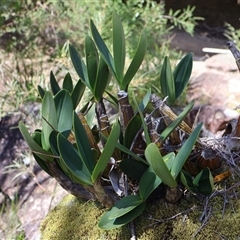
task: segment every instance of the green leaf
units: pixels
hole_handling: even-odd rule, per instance
[[[101,155],[97,162],[92,174],[92,182],[94,183],[103,172],[107,165],[115,149],[116,144],[119,138],[120,132],[120,126],[117,121],[113,126],[111,132],[105,145]]]
[[[186,188],[190,191],[194,193],[197,193],[198,192],[196,187],[195,187],[193,183],[193,179],[191,175],[187,172],[183,170],[182,170],[180,174],[180,177],[181,181]]]
[[[192,53],[190,53],[183,57],[174,70],[173,73],[175,85],[175,98],[177,99],[182,93],[184,89],[189,81],[191,75],[192,69],[192,64],[193,62],[192,57]]]
[[[165,98],[166,97],[168,96],[167,102],[171,105],[173,104],[176,98],[175,95],[175,86],[173,74],[171,68],[170,62],[168,57],[166,56],[164,59],[164,60],[160,75],[160,82],[161,90]]]
[[[88,111],[88,109],[92,106],[94,98],[93,95],[91,98],[86,101],[85,105],[83,105],[83,106],[80,110],[79,112],[84,113],[87,111]]]
[[[91,129],[95,124],[94,119],[96,117],[95,106],[96,105],[94,102],[90,108],[88,107],[89,110],[88,111],[85,115],[85,120],[86,118],[87,123]]]
[[[142,158],[133,152],[131,151],[127,148],[121,144],[119,142],[118,144],[117,142],[116,147],[123,152],[127,153],[130,157],[131,156],[137,160],[138,160],[146,164],[148,163]],[[102,137],[104,138],[103,134]]]
[[[63,135],[59,133],[57,137],[58,148],[60,155],[61,156],[60,161],[62,160],[61,164],[64,164],[65,166],[78,181],[81,184],[92,185],[91,179],[91,175],[88,169],[85,165],[77,150]]]
[[[139,184],[139,192],[140,196],[143,200],[144,201],[148,200],[147,199],[150,195],[162,182],[162,180],[156,175],[151,166],[145,171],[145,172],[142,177]]]
[[[52,71],[50,73],[50,84],[53,95],[57,94],[57,92],[61,90],[60,86],[58,84],[54,75]]]
[[[151,94],[151,90],[150,88],[144,97],[139,105],[139,108],[142,112],[144,110],[149,102]]]
[[[141,214],[145,208],[145,202],[143,202],[140,204],[132,210],[124,215],[118,218],[114,219],[110,219],[109,216],[112,213],[109,211],[107,211],[101,218],[98,224],[98,225],[101,229],[108,230],[118,228],[128,223],[133,220]]]
[[[175,153],[173,152],[171,152],[169,153],[163,157],[163,159],[168,169],[171,170],[173,163],[175,159]]]
[[[176,156],[171,170],[172,176],[176,179],[182,168],[189,155],[190,154],[197,139],[202,127],[202,123],[195,128],[193,132],[181,148]]]
[[[130,148],[135,138],[137,133],[138,133],[142,126],[142,122],[141,118],[139,114],[136,114],[130,121],[127,126],[125,130],[124,141],[123,143],[125,147]]]
[[[73,90],[71,94],[71,96],[73,104],[74,109],[76,109],[78,105],[81,100],[85,90],[86,85],[80,80],[79,79]]]
[[[135,104],[137,108],[137,110],[140,116],[142,122],[142,126],[144,131],[146,143],[149,144],[151,143],[151,138],[150,138],[147,126],[142,112],[139,107],[139,105],[138,105],[134,94],[133,93],[132,97]]]
[[[142,32],[140,40],[134,57],[132,60],[130,65],[127,70],[120,87],[123,90],[127,91],[128,86],[138,70],[144,58],[147,47],[147,40],[146,36],[144,32]]]
[[[34,158],[41,168],[47,173],[51,176],[53,177],[53,176],[49,170],[47,164],[46,165],[46,161],[42,160],[42,158],[38,157],[34,152],[32,153]]]
[[[116,76],[119,82],[121,83],[123,78],[123,74],[125,62],[125,37],[123,27],[121,21],[119,17],[116,13],[113,13],[113,51],[115,68],[116,72]]]
[[[200,193],[206,196],[207,196],[211,195],[214,189],[214,181],[213,177],[209,168],[205,168],[194,178],[193,183],[197,188],[198,189],[198,193]]]
[[[63,84],[62,88],[66,90],[70,93],[73,91],[73,84],[72,79],[70,73],[67,73],[64,78],[63,83]]]
[[[113,57],[112,56],[106,45],[98,31],[92,20],[90,20],[90,26],[92,35],[96,45],[105,62],[106,62],[110,69],[113,75],[115,76],[116,80],[117,80],[114,63]]]
[[[206,196],[207,196],[211,195],[214,189],[214,180],[212,176],[211,172],[209,168],[205,168],[193,179],[191,175],[187,172],[183,170],[182,171],[180,177],[181,175],[181,181],[186,188],[192,192],[196,194],[200,193]]]
[[[74,111],[73,113],[73,129],[75,136],[77,146],[79,154],[81,157],[81,159],[86,167],[91,174],[94,169],[95,163],[95,161],[93,157],[90,144],[85,130],[83,126],[76,113]]]
[[[111,77],[111,75],[108,66],[104,60],[103,59],[101,55],[100,58],[98,69],[97,76],[94,87],[94,96],[96,100],[97,101],[99,102],[100,101],[105,90],[109,84]]]
[[[129,212],[142,203],[144,201],[139,197],[141,196],[135,195],[128,195],[115,203],[109,212],[109,219],[114,219],[122,216]]]
[[[145,156],[150,165],[157,176],[166,184],[170,187],[172,188],[177,187],[177,183],[171,174],[171,173],[167,167],[162,157],[158,148],[155,143],[150,143],[145,150]]]
[[[97,50],[95,45],[91,37],[87,36],[86,35],[85,42],[86,62],[88,75],[89,83],[91,88],[89,88],[93,91],[95,85],[98,68],[98,64],[99,58]]]
[[[24,139],[27,143],[30,148],[37,156],[43,160],[53,161],[53,157],[48,155],[52,155],[52,153],[43,149],[34,139],[36,137],[32,137],[28,131],[26,127],[23,123],[21,120],[18,125],[20,131]]]
[[[42,131],[38,129],[37,128],[31,136],[34,141],[40,146],[41,146],[41,143]]]
[[[87,68],[84,62],[83,61],[80,57],[76,49],[70,44],[69,45],[69,51],[71,60],[75,69],[77,73],[80,78],[89,89],[91,89],[91,88],[88,77]]]
[[[144,163],[140,161],[133,159],[124,159],[119,163],[119,167],[121,170],[123,172],[129,177],[134,179],[138,181],[140,181],[141,178],[145,171],[146,171],[148,167],[149,166]]]
[[[57,130],[61,133],[66,137],[70,134],[72,127],[72,121],[73,103],[70,94],[67,90],[61,90],[55,95],[54,100],[56,108],[57,118],[57,122],[58,126],[56,130]]]
[[[42,136],[41,141],[42,139],[42,145],[45,150],[49,150],[50,149],[49,138],[50,133],[54,130],[56,130],[58,129],[57,118],[57,114],[54,100],[52,94],[48,91],[46,91],[42,103]]]
[[[167,139],[167,138],[172,132],[184,119],[191,110],[194,104],[194,103],[192,100],[188,105],[179,115],[174,121],[170,123],[167,127],[160,135],[161,140],[164,141]]]
[[[115,96],[110,93],[111,92],[106,91],[106,92],[111,99],[113,101],[110,101],[112,104],[118,108],[118,100]]]
[[[45,91],[42,87],[38,85],[38,91],[41,98],[42,99],[43,99],[45,92]]]
[[[60,156],[60,152],[59,152],[57,140],[58,136],[58,132],[54,131],[50,134],[49,138],[51,149],[54,154],[54,155],[59,156],[59,161],[58,159],[57,163],[61,169],[72,181],[80,183],[79,182],[81,181],[74,177],[72,173],[69,169],[64,161]]]

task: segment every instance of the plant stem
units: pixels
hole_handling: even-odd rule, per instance
[[[55,161],[51,162],[46,162],[50,172],[60,185],[67,191],[78,198],[85,200],[93,199],[97,199],[95,197],[82,186],[76,183],[72,182],[72,181],[58,166]]]

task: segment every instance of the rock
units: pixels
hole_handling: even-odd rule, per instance
[[[218,70],[221,71],[225,72],[238,71],[238,68],[235,61],[233,56],[230,54],[218,54],[206,59],[205,63],[207,68],[213,68]]]
[[[26,239],[31,240],[35,240],[39,239],[39,229],[40,221],[45,217],[48,212],[62,197],[66,195],[66,191],[61,188],[55,181],[38,166],[33,159],[24,163],[24,159],[27,160],[27,152],[29,149],[22,136],[17,126],[19,121],[24,119],[28,126],[35,127],[37,126],[31,123],[39,116],[39,104],[26,104],[23,108],[10,115],[10,114],[1,118],[0,123],[0,184],[0,204],[4,205],[7,200],[16,200],[16,206],[20,204],[20,208],[18,212],[18,216],[24,229]],[[0,239],[4,239],[4,228],[0,235]],[[6,172],[9,168],[11,171]],[[12,165],[12,169],[8,167]],[[18,160],[21,156],[21,160],[17,161]]]
[[[228,198],[232,203],[227,205],[222,216],[223,201],[222,196],[218,196],[210,201],[205,215],[203,214],[204,208],[201,202],[193,196],[188,197],[186,196],[178,204],[169,204],[160,199],[152,205],[147,203],[146,208],[141,216],[137,218],[134,222],[135,229],[138,240],[173,239],[218,239],[222,238],[231,239],[235,239],[240,236],[240,228],[239,230],[240,218],[239,211],[232,211],[232,205],[237,210],[240,206],[240,200],[235,198]],[[81,201],[70,195],[68,195],[51,211],[41,224],[41,240],[84,239],[131,239],[130,228],[126,225],[120,228],[108,231],[100,229],[97,225],[100,218],[104,211],[99,205],[91,201],[85,202]],[[233,196],[233,192],[229,196]],[[204,223],[204,227],[200,226]],[[199,221],[202,219],[202,223]]]
[[[231,55],[218,54],[208,59],[204,62],[200,62],[196,61],[193,64],[193,73],[191,79],[189,83],[187,94],[187,101],[195,100],[195,105],[202,105],[207,104],[220,107],[224,109],[225,108],[233,109],[240,104],[240,99],[239,91],[240,87],[240,75],[238,70],[237,72],[237,66],[234,59]]]
[[[41,170],[36,176],[34,180],[24,188],[24,192],[22,194],[20,204],[20,208],[18,212],[18,216],[22,224],[25,233],[26,239],[31,240],[36,240],[40,239],[40,233],[39,228],[41,220],[45,217],[48,213],[67,193],[55,180],[49,177],[50,176]]]

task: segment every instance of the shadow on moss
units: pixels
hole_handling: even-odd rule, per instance
[[[167,204],[164,200],[160,200],[153,205],[147,207],[142,216],[135,220],[135,229],[139,240],[177,239],[238,239],[240,236],[240,199],[230,199],[225,207],[224,215],[223,213],[223,196],[217,196],[211,200],[208,207],[210,218],[202,228],[200,228],[202,223],[199,220],[203,212],[203,203],[192,196],[187,197],[177,204]],[[62,200],[60,204],[53,209],[44,220],[41,225],[42,239],[60,240],[61,239],[111,239],[130,239],[130,229],[126,226],[115,230],[107,231],[98,228],[98,223],[100,216],[104,213],[104,209],[99,205],[92,201],[84,202],[75,198],[74,196],[68,195]],[[183,213],[171,219],[167,219],[181,212]],[[158,224],[156,220],[160,221]]]

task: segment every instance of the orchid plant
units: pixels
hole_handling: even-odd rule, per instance
[[[41,129],[36,129],[31,135],[22,121],[19,124],[19,128],[37,162],[45,171],[59,182],[61,186],[74,195],[83,199],[95,198],[104,206],[109,209],[104,213],[99,222],[99,227],[103,229],[111,229],[120,227],[133,220],[143,212],[146,205],[146,201],[153,191],[162,184],[167,185],[171,192],[176,192],[174,199],[169,201],[176,202],[182,196],[177,193],[180,180],[190,192],[208,195],[213,192],[213,179],[210,171],[207,167],[194,176],[183,170],[184,165],[192,151],[196,148],[198,137],[202,127],[201,123],[193,130],[183,121],[193,106],[192,101],[177,117],[166,104],[172,104],[181,95],[189,80],[192,68],[192,54],[187,54],[172,71],[169,59],[165,58],[159,78],[159,83],[163,95],[167,97],[167,102],[148,91],[140,103],[133,97],[134,107],[129,102],[129,85],[134,78],[144,60],[144,56],[147,49],[147,35],[142,31],[137,49],[128,67],[126,63],[125,36],[120,17],[114,12],[112,29],[113,35],[113,52],[109,50],[93,22],[89,21],[92,36],[85,37],[85,59],[79,55],[73,45],[69,43],[69,54],[73,65],[79,77],[75,85],[69,73],[65,76],[62,86],[59,85],[53,73],[50,73],[50,80],[51,92],[38,86],[38,91],[42,101],[42,118]],[[187,135],[178,143],[180,147],[176,150],[167,150],[166,145],[170,143],[180,128]],[[114,106],[119,108],[119,112],[111,122],[106,110],[106,99]],[[146,107],[151,102],[155,110],[159,112],[163,119],[162,123],[155,119],[151,113],[147,116],[145,115]],[[76,110],[82,100],[87,87],[91,93],[89,101],[83,104],[80,110]],[[112,80],[118,85],[119,91],[115,94],[107,89]],[[134,187],[129,188],[128,181],[134,181]],[[158,131],[161,124],[164,126]],[[108,191],[110,186],[113,191]]]

